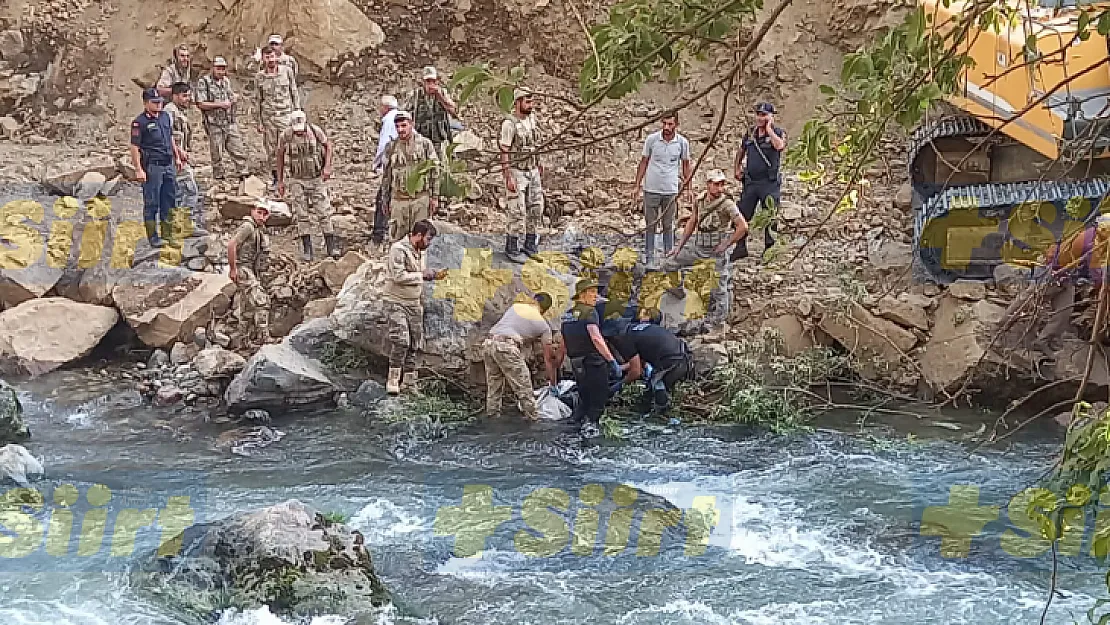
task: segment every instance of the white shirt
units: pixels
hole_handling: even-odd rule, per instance
[[[375,171],[379,171],[383,166],[382,157],[387,146],[390,142],[398,136],[394,119],[398,109],[392,109],[382,117],[382,125],[376,155],[374,161],[374,167]]]

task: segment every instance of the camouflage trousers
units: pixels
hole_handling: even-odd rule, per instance
[[[544,212],[544,194],[538,168],[527,170],[519,170],[514,168],[510,169],[517,191],[515,195],[509,194],[506,207],[508,219],[507,234],[511,236],[517,236],[536,233],[537,229],[541,223]]]
[[[389,368],[400,368],[406,371],[415,371],[419,365],[418,354],[424,347],[423,308],[420,304],[403,304],[395,302],[386,302],[387,338],[389,342]]]
[[[705,317],[710,323],[722,323],[727,321],[731,305],[729,287],[729,269],[726,254],[714,254],[713,247],[727,238],[725,234],[726,238],[717,238],[717,244],[709,240],[699,240],[687,246],[676,256],[666,259],[662,265],[661,270],[668,273],[680,272],[679,280],[685,290],[697,293],[702,306],[692,308],[688,303],[686,310],[686,319],[695,319]]]
[[[276,152],[281,134],[289,127],[288,120],[288,115],[270,118],[263,121],[263,144],[269,169],[276,172]]]
[[[238,266],[238,275],[237,316],[240,324],[252,324],[253,331],[250,335],[257,339],[264,340],[269,339],[269,325],[270,297],[252,267]]]
[[[199,189],[191,166],[186,165],[176,171],[176,207],[189,209],[189,216],[192,221],[192,227],[188,232],[187,236],[198,230],[204,230],[204,220],[203,209],[201,205]]]
[[[421,220],[428,219],[430,215],[430,197],[425,195],[411,199],[394,197],[390,202],[390,240],[396,242],[410,233],[414,224]]]
[[[307,180],[297,179],[291,179],[287,184],[288,188],[286,198],[293,213],[298,236],[326,234],[333,234],[334,230],[331,222],[332,208],[330,202],[330,193],[327,185],[321,177]]]
[[[519,344],[506,338],[488,337],[483,344],[482,353],[485,367],[487,388],[486,415],[495,416],[500,413],[502,405],[502,397],[506,383],[516,398],[519,409],[528,419],[538,419],[538,411],[534,397],[530,370],[522,354]]]
[[[213,177],[218,180],[234,177],[245,176],[249,173],[248,164],[247,149],[237,124],[231,124],[227,126],[207,125],[206,129],[208,134]]]

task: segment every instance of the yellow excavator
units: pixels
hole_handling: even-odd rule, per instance
[[[998,0],[998,5],[1018,8],[1019,19],[999,31],[972,29],[963,49],[976,62],[964,74],[962,88],[912,132],[909,164],[915,220],[914,241],[918,264],[927,278],[940,282],[991,277],[1000,264],[1030,268],[1051,244],[1078,231],[1110,206],[1110,43],[1080,11],[1095,15],[1110,7],[1110,3],[1077,0]],[[937,25],[972,10],[973,0],[920,0]],[[1030,34],[1035,35],[1036,54],[1026,49]],[[1080,27],[1091,32],[1085,39],[1079,36]]]

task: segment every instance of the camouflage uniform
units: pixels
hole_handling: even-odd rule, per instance
[[[203,214],[199,197],[199,189],[190,163],[186,163],[178,168],[176,174],[176,208],[188,208],[193,230],[202,228],[203,220]],[[188,155],[191,153],[192,130],[187,115],[174,102],[169,102],[163,108],[170,114],[174,141],[180,149]]]
[[[417,352],[424,349],[424,338],[422,297],[424,262],[421,252],[415,249],[409,238],[405,237],[392,245],[389,251],[386,267],[387,280],[382,295],[384,301],[387,324],[387,338],[390,344],[389,355],[389,367],[413,371],[419,366]]]
[[[709,321],[717,323],[727,320],[730,306],[726,293],[729,282],[727,252],[719,254],[714,252],[714,247],[728,240],[734,230],[733,219],[741,215],[735,203],[728,195],[723,194],[714,200],[710,200],[704,192],[697,199],[699,221],[691,239],[678,255],[665,260],[662,267],[663,272],[686,270],[685,281],[688,288],[698,293],[702,302],[707,304]]]
[[[536,403],[533,394],[531,372],[523,355],[520,341],[512,337],[492,336],[485,340],[482,346],[482,353],[485,366],[487,389],[486,412],[492,417],[500,412],[505,383],[517,399],[520,410],[528,419],[538,419]]]
[[[406,109],[412,116],[414,129],[421,135],[431,141],[443,161],[445,146],[451,142],[452,134],[449,115],[441,102],[433,96],[427,94],[423,88],[419,88],[410,96]]]
[[[264,130],[263,140],[267,161],[271,170],[276,170],[276,151],[279,137],[289,126],[289,118],[293,111],[301,108],[299,95],[293,71],[289,67],[279,64],[276,74],[269,74],[264,70],[257,73],[258,89],[258,104],[260,120]]]
[[[544,213],[544,198],[537,159],[534,153],[539,143],[538,129],[534,116],[530,114],[523,119],[513,116],[503,120],[500,137],[500,145],[509,150],[510,164],[510,172],[517,190],[515,195],[510,195],[507,208],[509,219],[507,234],[511,236],[534,235]]]
[[[287,67],[292,70],[294,78],[296,80],[299,76],[299,65],[295,58],[290,54],[283,52],[281,56],[278,59],[278,64]]]
[[[258,226],[249,215],[232,238],[236,244],[236,253],[238,280],[237,316],[241,325],[252,321],[254,331],[259,340],[264,341],[270,338],[268,325],[270,301],[269,296],[260,280],[261,266],[269,250],[269,240],[262,227]]]
[[[309,131],[299,134],[290,129],[286,130],[281,137],[285,152],[284,159],[289,171],[287,198],[293,212],[299,236],[334,233],[331,221],[331,207],[328,187],[322,177],[325,162],[324,153],[327,138],[323,131],[317,126],[309,124]]]
[[[160,89],[170,89],[174,83],[183,82],[192,85],[191,80],[191,68],[187,67],[182,70],[178,68],[175,60],[172,57],[163,68],[159,78],[155,86]]]
[[[396,241],[406,236],[417,221],[429,218],[430,206],[430,191],[438,188],[440,160],[434,146],[430,140],[414,133],[408,140],[396,139],[389,143],[383,156],[385,162],[384,183],[387,187],[384,192],[384,197],[389,198],[390,210],[390,239]],[[413,195],[408,194],[405,185],[406,179],[421,163],[428,160],[434,161],[435,166],[427,173],[423,186]]]
[[[248,168],[247,150],[238,125],[234,107],[230,109],[220,109],[203,112],[204,125],[208,135],[214,179],[222,179],[229,176],[245,176],[249,173]],[[215,103],[231,101],[234,95],[229,77],[217,79],[210,74],[199,78],[196,91],[196,102]],[[231,170],[229,173],[224,167],[225,156],[229,162]]]

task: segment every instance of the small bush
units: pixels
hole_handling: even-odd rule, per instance
[[[320,361],[332,370],[342,373],[353,371],[363,371],[370,368],[372,356],[364,350],[351,344],[341,341],[335,341],[322,345]]]

